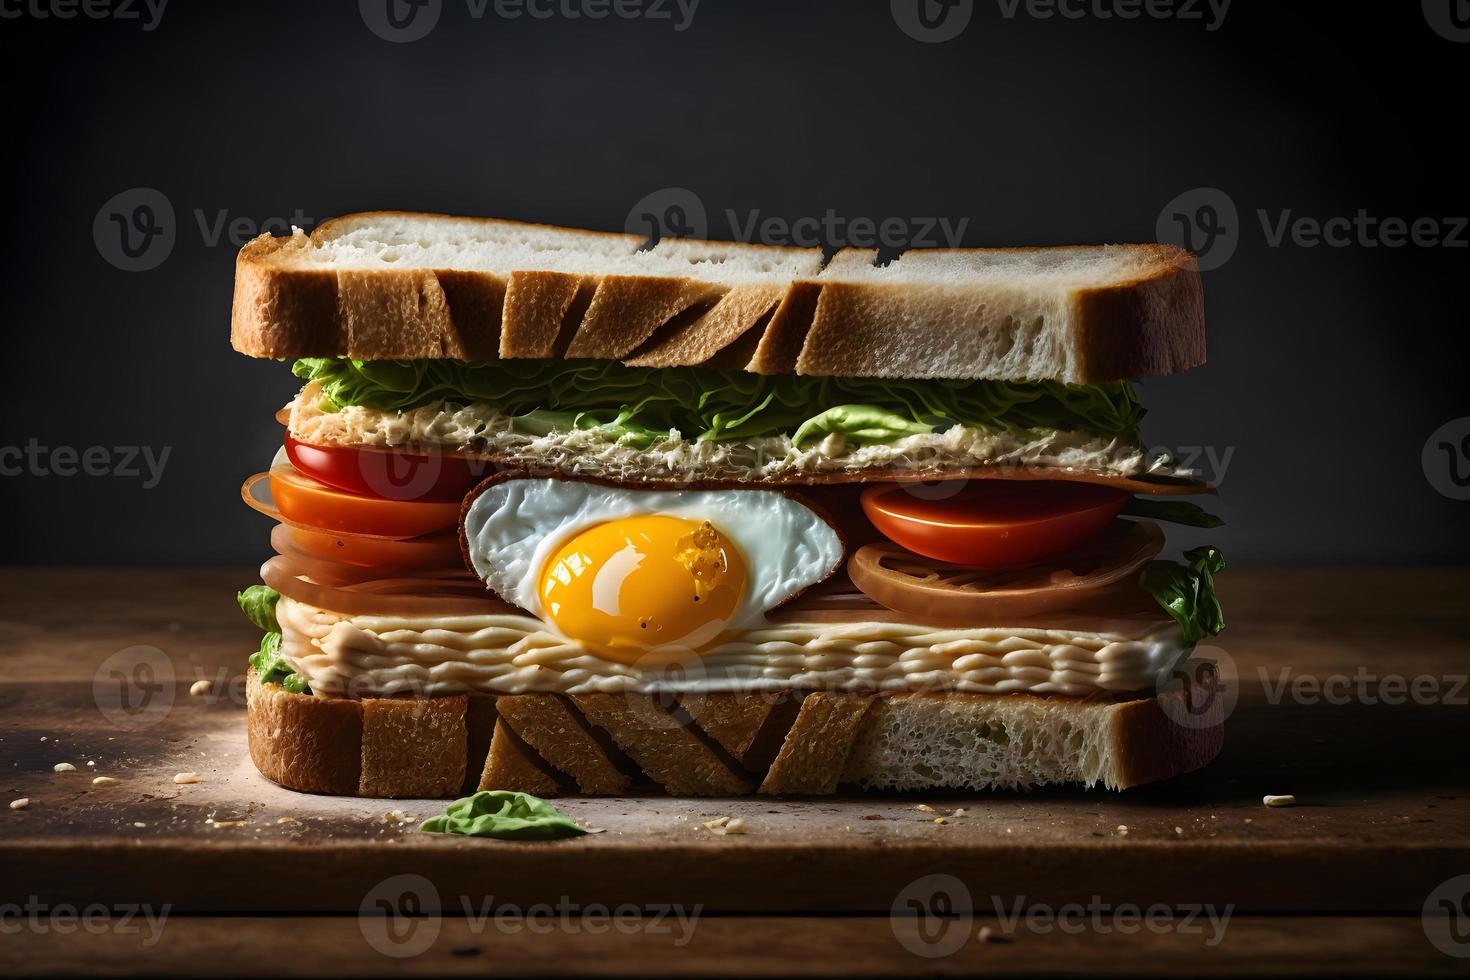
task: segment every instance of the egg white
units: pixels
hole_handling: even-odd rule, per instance
[[[610,520],[643,515],[663,515],[709,522],[739,549],[748,569],[746,592],[729,626],[746,629],[764,622],[764,613],[825,578],[841,562],[843,547],[836,530],[809,508],[782,493],[759,490],[645,491],[554,479],[522,478],[493,485],[473,500],[463,521],[471,564],[488,586],[508,601],[545,620],[538,593],[540,573],[549,557],[578,532]]]

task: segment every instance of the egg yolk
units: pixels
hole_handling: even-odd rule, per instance
[[[582,530],[564,544],[544,565],[540,578],[540,601],[549,619],[564,635],[617,662],[633,663],[653,658],[675,662],[690,657],[722,636],[744,597],[748,568],[735,546],[710,523],[662,515],[646,515],[614,520]]]

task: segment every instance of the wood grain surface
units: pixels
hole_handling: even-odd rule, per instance
[[[259,635],[234,607],[234,591],[256,580],[251,570],[10,570],[0,571],[0,801],[30,798],[27,809],[0,811],[0,902],[168,906],[177,924],[152,955],[160,971],[181,972],[190,952],[226,934],[236,946],[284,921],[214,916],[314,913],[312,935],[348,934],[341,959],[306,956],[283,972],[278,951],[250,961],[271,972],[341,974],[373,951],[355,914],[386,879],[420,875],[445,915],[442,938],[409,972],[486,972],[486,960],[555,973],[527,932],[487,942],[465,933],[464,907],[520,910],[544,905],[698,908],[709,923],[685,958],[637,950],[649,937],[558,935],[558,949],[605,957],[603,972],[740,972],[738,935],[765,936],[746,964],[752,972],[809,936],[812,963],[780,972],[859,972],[857,954],[834,960],[823,949],[879,947],[872,973],[912,955],[895,937],[906,921],[887,916],[926,875],[951,875],[963,888],[947,899],[987,920],[1012,907],[1204,905],[1233,912],[1230,952],[1202,953],[1190,972],[1225,973],[1258,968],[1269,952],[1283,971],[1386,967],[1463,973],[1470,960],[1443,955],[1428,942],[1420,913],[1438,885],[1470,871],[1470,570],[1229,571],[1221,583],[1230,629],[1215,641],[1240,678],[1224,755],[1206,770],[1171,783],[1130,791],[778,800],[564,799],[557,806],[602,833],[567,841],[531,844],[435,837],[414,828],[442,802],[339,799],[292,794],[260,778],[244,753],[242,671]],[[1024,927],[1003,942],[969,943],[952,958],[915,960],[918,972],[1058,972],[1085,952],[1088,966],[1165,972],[1185,961],[1185,934],[1034,934]],[[138,937],[30,932],[0,945],[0,956],[66,965],[82,947],[120,950]],[[744,816],[750,833],[718,837],[700,825],[716,816]],[[120,661],[158,665],[152,676],[112,672]],[[1297,807],[1265,808],[1263,794],[1295,794]],[[147,702],[118,700],[125,685],[153,689]],[[176,784],[180,772],[199,772],[205,782]],[[120,781],[95,787],[96,774]],[[209,693],[187,693],[201,679]]]

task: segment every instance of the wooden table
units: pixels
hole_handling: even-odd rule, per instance
[[[1430,931],[1452,944],[1451,919],[1421,916],[1432,891],[1470,868],[1470,570],[1230,571],[1222,587],[1231,629],[1218,640],[1241,679],[1224,755],[1203,773],[1117,795],[1099,791],[785,801],[559,800],[564,812],[606,833],[546,844],[446,838],[418,833],[414,824],[443,804],[332,799],[289,793],[258,777],[245,755],[240,673],[258,635],[234,607],[233,591],[256,580],[250,570],[12,570],[0,571],[0,804],[26,796],[29,808],[0,811],[0,972],[303,975],[548,973],[841,975],[1002,973],[1470,973],[1470,935],[1448,955],[1430,943]],[[155,676],[128,675],[155,695],[122,705],[108,658],[139,645]],[[750,833],[720,837],[700,826],[716,816],[744,816]],[[425,916],[358,916],[378,901]],[[131,906],[169,915],[156,935]],[[1295,794],[1298,806],[1265,808],[1263,794]],[[77,924],[66,912],[91,906],[97,921]],[[179,772],[202,773],[206,782],[175,784]],[[212,682],[208,696],[187,693],[198,679]],[[913,916],[926,907],[954,915]]]

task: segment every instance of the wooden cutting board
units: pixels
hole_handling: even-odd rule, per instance
[[[961,880],[977,913],[1092,899],[1107,903],[1232,906],[1240,914],[1374,913],[1417,918],[1432,889],[1470,870],[1470,603],[1470,570],[1229,571],[1222,586],[1230,626],[1217,644],[1234,662],[1241,682],[1223,756],[1206,770],[1167,784],[1120,793],[1069,791],[961,796],[926,795],[806,800],[561,800],[562,811],[602,833],[560,842],[516,843],[426,835],[415,828],[443,802],[337,799],[286,792],[257,775],[245,754],[242,671],[259,635],[234,607],[234,591],[255,581],[251,570],[23,570],[0,571],[0,804],[29,797],[25,810],[0,809],[0,856],[5,892],[53,903],[168,902],[177,913],[356,913],[374,887],[396,874],[421,875],[449,911],[485,895],[521,907],[554,902],[700,905],[709,914],[888,913],[915,880],[942,873]],[[114,654],[141,645],[160,670],[127,680],[134,690],[154,689],[147,706],[120,703]],[[718,816],[744,817],[748,834],[720,836],[702,825]],[[1294,794],[1295,807],[1266,808],[1265,794]],[[1382,677],[1418,683],[1417,700]],[[175,774],[200,773],[205,781],[178,785]],[[188,693],[202,679],[210,693]],[[120,782],[94,786],[98,774]]]

